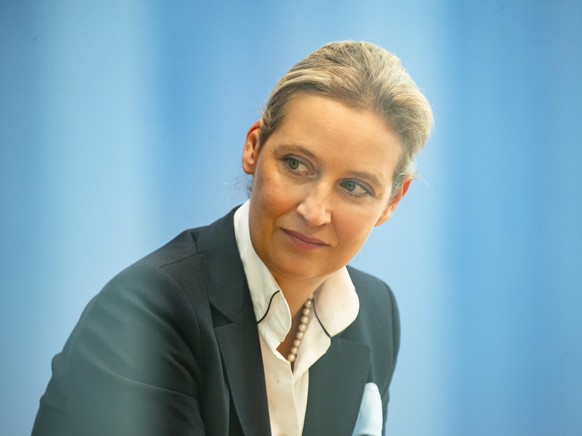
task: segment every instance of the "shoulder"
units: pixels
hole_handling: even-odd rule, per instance
[[[174,306],[183,306],[188,305],[188,293],[186,289],[195,289],[203,286],[204,274],[196,272],[202,269],[203,260],[196,241],[200,233],[204,232],[205,227],[184,231],[162,247],[149,254],[126,268],[114,276],[95,297],[86,310],[93,315],[107,308],[114,308],[119,317],[131,321],[131,315],[145,311],[154,311],[160,314],[167,311],[172,312],[176,310]]]
[[[94,412],[107,405],[111,413],[108,420],[100,420],[100,425],[116,431],[102,430],[99,434],[130,434],[119,429],[147,422],[153,425],[147,432],[136,432],[131,434],[158,434],[156,425],[167,422],[165,404],[172,407],[179,403],[191,408],[193,420],[197,417],[195,399],[202,397],[201,389],[207,376],[218,377],[215,369],[219,354],[214,335],[208,288],[208,252],[221,246],[233,231],[227,217],[217,229],[217,224],[184,231],[167,244],[136,262],[115,276],[89,303],[62,350],[53,361],[53,376],[47,391],[45,403],[53,402],[60,408],[71,407],[77,421],[84,425],[95,418]],[[146,410],[138,423],[131,421],[136,417],[126,413],[128,408],[132,410]]]
[[[122,305],[129,304],[135,304],[138,300],[142,303],[146,302],[154,306],[162,306],[172,300],[181,299],[179,290],[183,287],[186,277],[190,280],[203,279],[203,274],[196,276],[196,271],[201,268],[202,261],[196,241],[198,234],[205,231],[201,228],[185,231],[163,246],[124,269],[113,277],[95,297],[93,306],[108,302]],[[89,311],[93,308],[89,306]]]
[[[372,363],[371,361],[372,380],[379,381],[378,385],[384,389],[388,386],[396,361],[400,346],[400,318],[396,299],[390,287],[383,281],[371,275],[349,266],[348,271],[357,292],[360,304],[358,316],[352,325],[342,335],[347,339],[367,344],[370,348]]]
[[[164,245],[123,270],[110,280],[87,308],[86,312],[91,313],[107,307],[118,307],[117,313],[125,320],[132,320],[128,313],[136,313],[153,312],[156,316],[144,317],[144,320],[162,318],[184,320],[180,314],[187,310],[191,315],[208,315],[208,295],[207,288],[209,264],[208,253],[217,250],[224,244],[224,240],[234,240],[232,219],[233,211],[209,225],[186,230]]]
[[[154,289],[160,291],[171,285],[190,289],[194,288],[204,280],[206,267],[205,256],[211,246],[219,246],[224,238],[228,239],[230,233],[234,233],[232,221],[233,210],[229,214],[209,225],[188,229],[183,231],[167,243],[144,257],[117,274],[105,287],[103,291],[123,285],[132,284],[137,285],[141,288]]]
[[[364,313],[368,316],[378,313],[382,317],[394,317],[394,321],[398,321],[398,309],[396,299],[392,290],[385,282],[374,276],[350,266],[347,267],[351,279],[354,285],[360,301],[360,312],[364,311]]]
[[[133,342],[140,343],[144,341],[135,339],[147,335],[151,335],[151,344],[165,330],[160,328],[163,323],[178,329],[183,325],[190,325],[195,333],[199,313],[207,304],[205,281],[204,260],[197,241],[209,226],[184,231],[169,242],[126,268],[114,276],[92,300],[85,309],[71,337],[73,341],[89,332],[102,332],[102,336],[111,335],[113,343],[120,339],[125,339],[125,346]]]
[[[172,368],[171,356],[180,356],[184,360],[189,360],[185,367],[193,367],[200,356],[202,340],[199,326],[210,318],[200,251],[197,246],[196,240],[205,228],[186,230],[164,246],[126,268],[111,279],[86,307],[59,358],[59,372],[90,372],[97,366],[110,373],[152,385],[165,386],[170,389],[192,395],[185,387],[173,383],[174,379],[165,368]]]

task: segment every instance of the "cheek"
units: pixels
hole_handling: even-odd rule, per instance
[[[256,204],[260,204],[262,209],[268,210],[272,213],[276,213],[288,210],[294,203],[298,194],[297,190],[291,186],[272,168],[265,166],[261,172],[257,173],[253,181],[253,187],[251,197]]]
[[[336,216],[335,223],[335,229],[338,235],[341,239],[346,249],[355,250],[359,250],[367,239],[373,228],[373,224],[371,216],[369,213],[358,213],[351,210],[350,213],[342,213],[341,216]]]
[[[253,177],[252,187],[251,194],[251,198],[254,204],[261,204],[266,202],[266,198],[264,198],[268,195],[269,187],[268,189],[270,183],[268,179],[269,178],[265,178],[262,171],[260,171],[260,165],[258,170]]]

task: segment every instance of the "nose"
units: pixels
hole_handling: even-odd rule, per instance
[[[330,207],[331,203],[331,194],[328,189],[321,185],[307,187],[304,195],[297,207],[297,212],[309,226],[317,227],[331,222],[331,211]]]

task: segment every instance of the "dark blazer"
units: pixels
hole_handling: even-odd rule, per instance
[[[55,435],[99,436],[222,435],[270,435],[270,428],[265,383],[256,321],[245,275],[236,245],[232,212],[209,226],[185,231],[169,243],[128,268],[112,279],[88,305],[60,354],[52,360],[52,377],[42,398],[32,434],[36,436]],[[353,268],[348,269],[360,298],[360,312],[355,322],[342,333],[332,338],[330,349],[310,370],[308,400],[304,429],[304,435],[351,435],[356,423],[366,383],[376,383],[382,396],[383,419],[385,420],[388,400],[388,388],[394,368],[399,344],[399,322],[397,308],[391,291],[384,283]]]

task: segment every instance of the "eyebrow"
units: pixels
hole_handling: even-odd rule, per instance
[[[283,152],[294,152],[292,151],[298,152],[314,160],[319,162],[320,159],[312,152],[308,149],[300,145],[294,144],[284,144],[286,143],[278,145]]]
[[[350,171],[350,177],[361,179],[370,183],[380,188],[387,187],[384,181],[385,179],[379,177],[372,173],[363,171]],[[300,145],[296,144],[280,144],[279,147],[284,152],[298,152],[315,161],[320,162],[318,156],[308,149]]]

